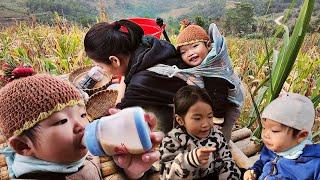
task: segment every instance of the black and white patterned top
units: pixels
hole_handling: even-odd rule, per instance
[[[228,148],[227,144],[222,133],[214,127],[212,129],[210,134],[207,138],[199,139],[187,133],[184,127],[178,126],[170,131],[167,135],[163,140],[160,147],[160,155],[161,153],[160,162],[161,172],[160,179],[194,179],[207,177],[216,174],[221,180],[228,179],[240,179],[240,171],[233,160],[231,153]],[[209,162],[205,165],[201,167],[196,154],[196,150],[200,147],[215,147],[216,149],[209,158]]]

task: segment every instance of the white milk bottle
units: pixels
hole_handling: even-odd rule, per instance
[[[98,119],[86,126],[84,135],[83,142],[87,147],[91,154],[97,156],[121,154],[129,153],[134,154],[140,154],[149,150],[152,148],[152,145],[150,137],[150,131],[149,127],[144,118],[144,110],[140,107],[131,107],[122,110],[115,114]]]

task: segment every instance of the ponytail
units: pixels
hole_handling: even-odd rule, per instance
[[[88,56],[95,61],[110,64],[109,56],[114,55],[128,55],[132,52],[136,50],[141,42],[142,42],[142,38],[144,33],[141,27],[135,23],[128,20],[122,20],[116,21],[110,24],[105,22],[95,24],[93,27],[91,27],[85,36],[84,42],[85,50]]]

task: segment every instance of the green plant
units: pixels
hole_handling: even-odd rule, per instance
[[[298,18],[292,34],[290,37],[288,28],[284,25],[281,25],[285,28],[284,40],[280,51],[279,56],[275,56],[274,66],[269,66],[270,74],[269,82],[269,86],[267,87],[267,91],[262,104],[261,105],[259,101],[258,104],[254,101],[253,102],[256,112],[258,118],[260,113],[264,107],[277,97],[282,89],[284,84],[289,76],[298,54],[306,33],[307,28],[309,24],[310,19],[314,3],[314,0],[305,0],[302,7]],[[260,119],[258,119],[258,126],[254,132],[254,136],[258,139],[260,139],[261,131]],[[268,64],[270,63],[268,56]],[[256,107],[260,106],[260,108]],[[252,123],[248,124],[251,125]]]

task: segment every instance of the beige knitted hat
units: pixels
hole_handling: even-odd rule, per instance
[[[79,93],[76,88],[58,78],[55,78],[48,75],[35,75],[13,81],[0,89],[0,123],[1,133],[8,138],[14,135],[20,135],[22,132],[31,128],[41,121],[47,118],[54,113],[60,111],[66,107],[78,104],[84,104]]]
[[[178,49],[182,46],[192,44],[198,42],[205,42],[209,41],[209,37],[206,31],[201,27],[197,25],[190,25],[188,26],[180,32],[177,38],[177,43],[176,48]]]

